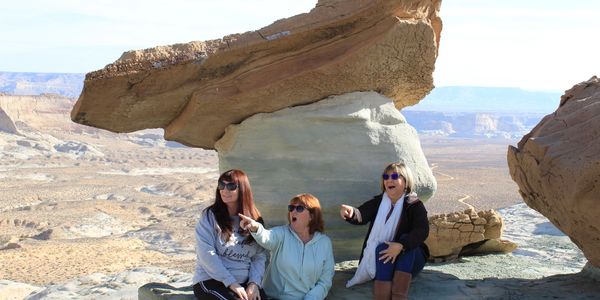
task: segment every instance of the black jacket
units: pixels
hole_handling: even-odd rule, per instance
[[[424,242],[427,238],[429,233],[429,223],[426,210],[424,204],[419,200],[409,203],[406,195],[404,200],[403,209],[401,214],[400,223],[395,232],[393,242],[400,242],[403,246],[403,251],[410,250],[420,246],[423,249],[427,259],[429,256],[429,250],[427,246]],[[367,241],[372,229],[379,207],[381,203],[383,194],[380,194],[355,209],[360,211],[362,221],[358,223],[356,210],[351,219],[345,220],[351,224],[360,225],[370,223],[362,248],[360,258],[362,260],[364,250],[367,244]]]

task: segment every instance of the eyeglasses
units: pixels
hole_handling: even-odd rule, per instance
[[[288,211],[291,212],[295,210],[299,213],[301,213],[307,208],[301,205],[295,206],[297,205],[288,205]]]
[[[393,173],[391,174],[382,174],[382,176],[383,180],[387,180],[391,178],[392,180],[396,180],[400,177],[403,177],[397,173]]]
[[[233,191],[237,189],[238,188],[238,184],[236,183],[227,183],[220,181],[218,183],[218,190],[224,190],[225,188],[230,191]]]

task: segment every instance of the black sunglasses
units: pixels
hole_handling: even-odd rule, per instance
[[[387,180],[391,178],[392,180],[396,180],[400,177],[402,176],[397,173],[393,173],[391,174],[382,174],[382,176],[383,180]]]
[[[301,205],[295,206],[297,205],[288,205],[288,211],[290,212],[294,211],[294,209],[299,213],[301,213],[307,208]]]
[[[227,188],[227,190],[232,191],[236,190],[238,188],[238,184],[236,183],[227,183],[220,181],[218,183],[218,189],[221,190],[225,190],[223,189]]]

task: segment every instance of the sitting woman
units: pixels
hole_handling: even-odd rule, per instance
[[[313,299],[325,299],[331,286],[334,273],[334,260],[331,240],[324,233],[324,223],[320,205],[317,198],[309,194],[301,194],[292,198],[288,206],[288,225],[275,227],[270,230],[264,228],[261,224],[246,216],[240,215],[242,219],[241,226],[248,229],[259,244],[271,252],[271,258],[264,281],[264,289],[269,297],[282,300]]]
[[[203,211],[195,228],[197,262],[193,282],[194,295],[199,299],[217,299],[246,300],[267,299],[264,291],[260,288],[264,273],[266,260],[266,251],[256,243],[254,239],[247,231],[240,227],[240,219],[238,214],[242,213],[259,222],[263,222],[260,213],[255,206],[248,178],[242,170],[229,170],[220,175],[216,191],[215,202]]]
[[[407,299],[412,276],[416,276],[423,268],[429,255],[428,247],[424,243],[429,233],[429,224],[425,207],[422,202],[411,193],[414,188],[414,180],[410,170],[404,163],[392,163],[386,167],[382,175],[381,184],[382,193],[357,208],[346,205],[341,206],[340,213],[341,217],[352,224],[362,225],[370,223],[365,240],[358,268],[353,278],[347,282],[347,287],[374,279],[374,299]]]

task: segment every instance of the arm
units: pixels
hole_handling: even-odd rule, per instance
[[[329,238],[325,238],[322,243],[323,245],[321,251],[326,254],[325,260],[323,264],[323,268],[320,277],[314,287],[305,295],[304,300],[311,300],[313,299],[318,300],[324,299],[327,295],[332,285],[332,281],[334,276],[334,267],[335,263],[333,254],[331,241]]]
[[[196,250],[197,260],[207,274],[212,278],[223,283],[227,287],[236,282],[235,278],[231,274],[223,265],[221,259],[217,253],[214,246],[216,242],[216,234],[215,229],[209,220],[211,212],[207,210],[207,211],[203,213],[195,229],[196,245]]]
[[[262,246],[258,246],[257,252],[251,259],[251,263],[249,273],[249,282],[253,282],[260,287],[262,286],[262,280],[265,272],[266,256],[266,251]]]
[[[413,249],[421,245],[427,239],[429,232],[429,223],[426,210],[423,203],[420,201],[418,201],[409,207],[412,218],[408,219],[412,221],[410,225],[411,229],[407,234],[402,234],[399,238],[397,242],[401,243],[406,251],[407,250]]]
[[[381,197],[376,197],[359,206],[358,208],[354,208],[354,212],[351,218],[345,220],[348,222],[355,225],[363,225],[368,223],[374,220],[376,216],[379,205],[381,201]]]
[[[259,245],[269,250],[273,251],[283,240],[284,236],[284,232],[279,229],[283,227],[277,227],[272,230],[266,230],[262,224],[242,214],[238,214],[240,217],[240,227],[247,229],[251,234]]]
[[[278,247],[283,240],[284,236],[283,235],[282,227],[277,227],[271,230],[265,229],[262,224],[258,223],[257,230],[254,232],[250,229],[251,234],[259,245],[268,250],[273,251]]]

